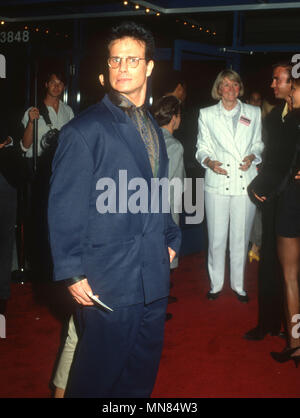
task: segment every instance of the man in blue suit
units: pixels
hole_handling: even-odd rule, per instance
[[[160,130],[144,106],[148,80],[153,68],[154,41],[151,34],[141,26],[129,21],[113,28],[107,43],[110,91],[101,102],[91,107],[69,123],[61,131],[58,148],[53,163],[53,171],[49,201],[49,222],[50,240],[54,264],[54,279],[65,281],[72,296],[78,304],[79,340],[66,393],[67,397],[150,397],[154,385],[162,349],[166,307],[169,290],[169,265],[180,247],[180,231],[172,220],[170,213],[162,213],[151,200],[151,187],[153,179],[168,178],[168,160],[163,138]],[[97,295],[113,312],[94,305],[91,294]],[[133,188],[133,184],[147,185],[147,195],[142,195]],[[145,203],[137,210],[130,210],[130,203],[141,200]],[[159,204],[164,196],[160,187],[158,198]]]

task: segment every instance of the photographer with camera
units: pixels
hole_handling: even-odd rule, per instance
[[[25,242],[27,242],[27,254],[29,261],[30,267],[36,277],[50,278],[52,265],[48,240],[47,215],[47,209],[50,177],[52,160],[56,149],[59,132],[60,129],[74,117],[71,107],[64,103],[61,99],[65,86],[64,76],[57,72],[50,72],[47,76],[45,84],[46,91],[42,103],[35,107],[31,107],[26,110],[22,122],[25,129],[23,137],[21,141],[21,147],[28,161],[31,168],[33,168],[33,149],[34,127],[34,120],[38,119],[37,128],[37,153],[38,157],[36,171],[32,173],[32,181],[29,188],[27,210],[28,215],[27,224],[27,240],[25,235]]]
[[[63,76],[59,73],[49,73],[45,84],[46,90],[45,98],[39,108],[31,107],[25,112],[22,122],[24,126],[25,130],[21,145],[23,151],[26,152],[26,157],[31,158],[33,154],[32,146],[33,142],[33,123],[35,119],[38,119],[38,156],[41,156],[43,152],[50,146],[55,146],[53,143],[57,138],[58,131],[68,122],[74,117],[74,114],[70,106],[69,106],[60,100],[65,88],[65,84]],[[53,142],[51,143],[51,138]]]

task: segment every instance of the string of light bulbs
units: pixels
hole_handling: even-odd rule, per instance
[[[180,23],[182,24],[189,29],[198,30],[204,34],[215,36],[217,35],[216,31],[194,22],[190,21],[186,19],[181,19],[177,18],[175,23]],[[122,2],[125,7],[127,7],[131,6],[136,10],[141,10],[141,7],[144,7],[136,3],[125,0],[125,1]],[[155,14],[155,15],[160,17],[161,13],[150,9],[151,8],[146,8],[144,9],[146,14]]]

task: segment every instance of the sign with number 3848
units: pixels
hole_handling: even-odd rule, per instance
[[[5,43],[24,42],[28,42],[29,40],[29,31],[27,30],[23,30],[25,31],[16,31],[18,32],[10,31],[6,32],[4,31],[0,32],[0,43]]]

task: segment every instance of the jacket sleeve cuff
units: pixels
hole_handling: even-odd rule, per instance
[[[262,162],[262,158],[256,154],[254,153],[253,153],[255,157],[255,159],[251,162],[255,165],[257,165],[261,163]]]
[[[22,150],[22,151],[26,153],[30,148],[31,147],[27,148],[23,145],[23,143],[21,139],[20,142],[20,146]]]
[[[64,282],[67,287],[85,279],[85,276],[83,275],[79,275],[81,276],[75,276],[64,280]]]

